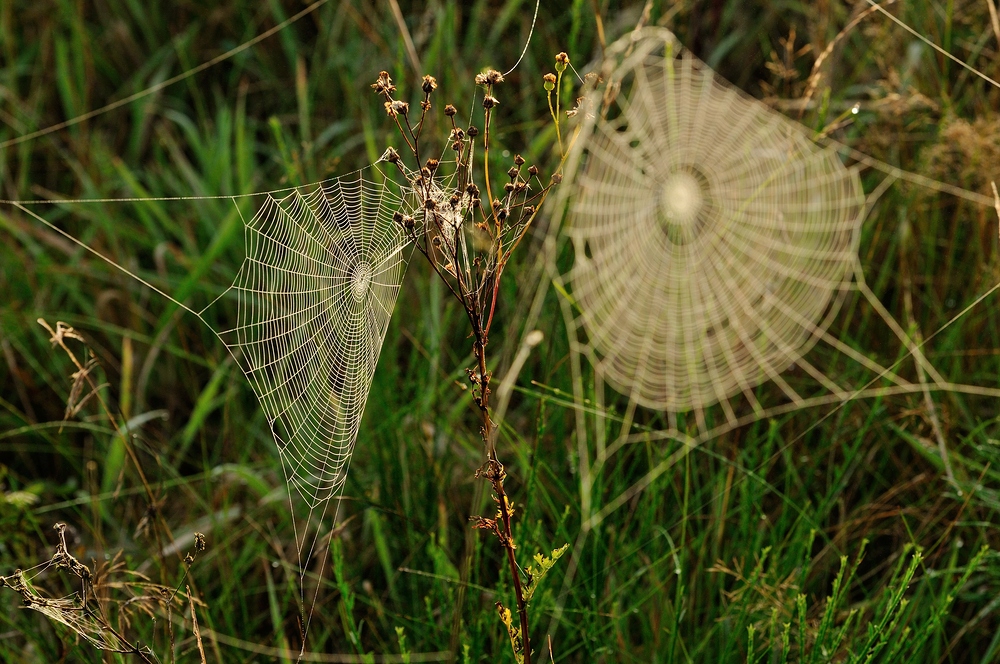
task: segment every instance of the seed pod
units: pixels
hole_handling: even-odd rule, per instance
[[[479,132],[478,128],[474,126],[471,126],[467,129],[467,133],[470,138],[474,138],[478,136]]]
[[[449,117],[453,117],[457,114],[457,110],[455,106],[449,104],[444,107],[444,114]]]
[[[436,172],[440,162],[436,159],[428,159],[426,163],[425,162],[425,167],[432,173]]]
[[[422,81],[422,89],[425,94],[429,94],[435,90],[437,86],[436,80],[433,76],[425,75]]]
[[[559,52],[555,57],[555,67],[558,72],[563,72],[567,67],[570,61],[568,55],[564,52]]]
[[[499,104],[499,102],[496,98],[491,95],[486,95],[483,100],[483,107],[488,110],[493,108]]]
[[[523,165],[525,162],[524,158],[519,154],[515,154],[514,161],[515,165],[519,167]]]
[[[556,81],[556,76],[551,73],[546,73],[543,77],[543,86],[545,90],[550,92],[554,90]]]
[[[539,170],[536,165],[531,165],[528,170],[529,175],[533,177],[537,175],[539,171]]]
[[[507,173],[508,177],[512,180],[516,177],[519,171],[518,167],[513,167],[509,169]]]

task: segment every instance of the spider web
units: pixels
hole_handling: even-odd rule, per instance
[[[572,201],[566,233],[575,243],[575,266],[564,278],[581,311],[578,322],[587,332],[597,367],[610,383],[645,406],[676,411],[704,407],[740,392],[748,394],[765,379],[781,381],[780,373],[799,358],[829,320],[820,320],[852,272],[855,239],[865,198],[856,172],[845,169],[835,151],[819,148],[805,137],[804,129],[762,105],[720,84],[711,71],[690,57],[647,62],[647,49],[660,43],[654,38],[645,40],[621,66],[630,76],[629,94],[617,97],[618,114],[611,119],[597,117],[586,144],[587,160]]]
[[[377,362],[408,260],[407,241],[391,214],[402,207],[404,201],[386,185],[360,171],[355,175],[292,189],[280,198],[269,193],[255,216],[245,223],[246,257],[232,286],[238,298],[237,326],[217,333],[237,360],[261,403],[277,445],[288,483],[312,509],[328,501],[343,486]]]
[[[806,433],[853,399],[909,394],[921,396],[937,445],[927,444],[927,453],[941,456],[947,477],[957,489],[932,392],[943,390],[1000,399],[1000,391],[992,386],[957,384],[945,379],[922,352],[926,342],[907,306],[907,330],[896,321],[867,284],[858,253],[861,223],[882,194],[898,179],[992,206],[986,197],[892,167],[826,138],[819,146],[806,128],[733,88],[687,51],[664,29],[645,27],[609,46],[598,86],[582,106],[584,119],[567,162],[565,182],[554,207],[565,212],[550,223],[543,249],[544,270],[525,329],[532,330],[550,286],[555,285],[569,342],[582,521],[560,596],[565,599],[589,533],[701,445],[761,419],[808,408],[832,406]],[[894,362],[882,364],[828,332],[842,304],[852,293],[859,294],[902,346]],[[616,467],[611,461],[627,445],[673,440],[675,447],[619,495],[601,496],[601,473]],[[856,167],[844,167],[840,153],[887,175],[866,197]],[[933,334],[941,332],[1000,288],[1000,283],[982,293]],[[628,405],[608,407],[605,384],[625,396]],[[666,411],[667,428],[649,429],[650,411]],[[561,598],[549,627],[554,631],[561,615]],[[822,343],[827,352],[818,355],[810,350]]]

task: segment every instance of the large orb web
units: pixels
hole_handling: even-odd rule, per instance
[[[269,194],[245,230],[246,258],[233,286],[239,302],[238,325],[220,335],[240,364],[259,399],[274,435],[288,482],[313,509],[331,498],[344,483],[376,365],[411,249],[392,215],[403,203],[388,185],[370,178],[369,169],[350,176],[290,190],[282,199]]]
[[[839,290],[847,287],[855,257],[855,240],[864,200],[857,173],[844,167],[836,153],[813,144],[805,128],[722,82],[706,65],[680,50],[669,31],[650,30],[625,38],[616,51],[626,53],[604,71],[604,86],[591,99],[575,190],[565,228],[574,245],[575,263],[564,279],[572,293],[597,368],[612,386],[649,407],[678,411],[697,409],[753,388],[789,367],[815,340]]]

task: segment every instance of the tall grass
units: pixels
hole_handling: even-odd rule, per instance
[[[698,449],[603,521],[586,540],[573,581],[563,589],[564,562],[553,570],[531,611],[537,655],[569,662],[1000,661],[999,425],[996,400],[944,394],[937,402],[961,494],[945,480],[922,399],[902,397],[853,402],[812,427],[826,411],[795,413],[743,427]],[[127,567],[169,587],[191,584],[208,661],[294,661],[300,631],[293,528],[277,452],[253,393],[214,336],[189,315],[5,205],[0,212],[0,575],[47,560],[56,544],[55,521],[69,523],[70,549],[84,564],[122,554]],[[234,194],[312,181],[371,163],[396,138],[368,84],[381,68],[412,84],[424,72],[437,76],[441,99],[469,112],[474,74],[488,64],[505,69],[516,60],[532,20],[528,1],[403,3],[401,9],[426,72],[413,71],[388,3],[334,2],[233,59],[121,110],[1,151],[0,185],[4,199]],[[322,653],[399,655],[399,660],[512,661],[493,603],[511,592],[501,559],[467,527],[467,517],[486,508],[471,478],[482,457],[470,397],[456,386],[472,356],[459,316],[427,269],[414,262],[388,332],[340,511],[333,566],[323,578],[307,649]],[[0,6],[0,141],[23,135],[133,93],[223,52],[300,10],[298,2],[144,3],[120,0],[42,4],[16,0]],[[985,194],[996,178],[997,92],[876,16],[865,20],[836,50],[804,123],[818,128],[859,100],[863,111],[835,136],[878,158]],[[899,183],[885,194],[864,224],[861,253],[869,284],[900,321],[909,289],[915,326],[928,336],[999,279],[995,212]],[[540,325],[547,338],[526,365],[500,440],[520,521],[515,533],[523,551],[548,550],[578,538],[580,491],[564,338],[554,293]],[[243,256],[240,214],[226,201],[53,205],[46,217],[181,300],[207,303],[229,284]],[[814,58],[859,8],[838,3],[728,2],[651,3],[651,14],[731,82],[776,104],[801,97]],[[507,84],[497,145],[544,164],[556,163],[541,77],[561,49],[580,66],[600,53],[596,5],[608,41],[635,26],[642,3],[543,3],[529,53]],[[895,11],[922,34],[995,78],[999,51],[986,3],[911,1]],[[928,355],[949,380],[995,386],[1000,375],[1000,321],[993,297],[929,342]],[[0,661],[105,661],[100,652],[35,612],[20,609],[14,592],[0,592]],[[125,441],[89,401],[70,423],[62,423],[74,368],[35,319],[63,320],[85,335],[105,397],[131,424]],[[125,630],[167,661],[200,661],[189,620],[175,609],[168,635],[166,614],[136,615]],[[863,301],[848,300],[832,331],[847,344],[892,362],[902,351]],[[645,442],[623,450],[597,479],[595,503],[612,501],[675,449]],[[188,568],[182,547],[164,553],[149,519],[161,519],[178,541],[204,531],[209,547]],[[511,282],[495,339],[517,339],[516,302],[535,285]],[[864,380],[853,366],[826,364],[819,348],[809,359],[851,385]],[[125,445],[132,444],[160,501],[151,509]],[[78,589],[73,578],[52,574],[38,582],[56,595]],[[640,424],[663,428],[665,417],[650,412]],[[881,176],[865,173],[868,191]],[[608,393],[608,410],[624,406]]]

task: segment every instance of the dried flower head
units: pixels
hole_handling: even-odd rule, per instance
[[[470,126],[467,130],[467,134],[470,138],[474,138],[478,136],[479,132],[478,128],[474,126]]]
[[[444,108],[444,114],[448,117],[454,117],[457,113],[457,109],[451,104],[447,104]]]
[[[406,116],[409,109],[409,104],[398,100],[394,100],[385,104],[388,116],[395,118],[398,115]]]
[[[543,86],[545,90],[550,92],[554,90],[556,81],[557,80],[555,74],[551,73],[546,73],[543,77]]]
[[[537,175],[539,171],[538,167],[535,165],[531,165],[528,170],[529,175],[533,177]]]
[[[381,71],[375,83],[371,85],[377,94],[393,94],[396,90],[387,71]]]
[[[520,166],[524,164],[525,162],[524,158],[519,154],[515,154],[514,161],[515,165]]]
[[[507,172],[508,177],[512,180],[518,175],[519,171],[519,169],[515,166],[516,167],[511,167]]]
[[[195,550],[198,552],[204,552],[207,546],[206,541],[206,537],[203,533],[195,532],[194,537]]]
[[[435,173],[439,166],[439,161],[436,159],[428,159],[425,164],[425,168],[427,168],[430,173]]]
[[[382,156],[384,160],[390,163],[398,163],[400,159],[400,154],[392,147],[388,147]]]
[[[585,108],[587,101],[587,97],[580,97],[576,99],[576,104],[574,108],[566,111],[567,117],[572,117],[576,116],[579,112]]]
[[[476,75],[475,79],[476,85],[492,85],[500,83],[504,81],[503,75],[498,71],[494,69],[487,69],[489,70]]]
[[[437,87],[437,83],[434,77],[429,75],[425,75],[422,80],[422,89],[425,94],[431,94]]]
[[[491,109],[499,104],[499,102],[496,98],[491,95],[486,95],[483,100],[483,105],[484,109]]]
[[[555,67],[557,71],[561,73],[566,69],[569,64],[570,60],[568,56],[565,52],[559,52],[555,57]]]

